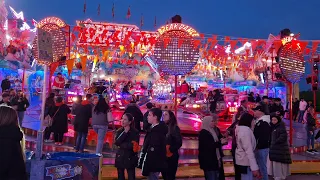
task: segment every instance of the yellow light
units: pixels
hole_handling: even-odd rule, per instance
[[[120,51],[124,51],[124,46],[122,45],[119,46],[120,50]]]
[[[78,101],[77,100],[77,97],[73,97],[72,100],[74,102]]]
[[[80,58],[80,54],[78,52],[76,55],[76,58]]]

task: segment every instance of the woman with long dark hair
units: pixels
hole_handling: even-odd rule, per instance
[[[139,132],[136,128],[135,130],[134,121],[134,117],[130,114],[127,113],[122,115],[122,126],[116,133],[115,141],[115,145],[118,146],[115,162],[115,167],[117,168],[118,174],[118,180],[125,180],[125,170],[127,170],[128,178],[130,180],[135,180],[135,168],[138,162],[138,154],[137,154],[139,150]]]
[[[177,120],[175,114],[171,111],[164,111],[163,114],[163,119],[166,124],[168,127],[168,132],[166,136],[166,140],[167,140],[166,144],[167,154],[167,161],[168,167],[166,171],[161,172],[164,179],[165,180],[175,180],[176,178],[176,173],[178,166],[179,154],[178,152],[182,145],[182,137],[180,131],[180,129],[177,124]]]
[[[18,117],[16,111],[12,108],[8,106],[0,106],[0,147],[1,145],[0,152],[0,179],[21,180],[27,180],[26,166],[24,160],[23,134],[20,128],[18,122]]]
[[[252,180],[253,176],[258,177],[260,176],[259,166],[258,165],[255,156],[254,151],[256,147],[256,140],[252,130],[253,118],[254,118],[251,114],[247,113],[244,113],[240,118],[238,125],[235,130],[236,142],[237,145],[235,154],[236,164],[237,164],[241,174],[241,179],[248,180]]]
[[[55,93],[50,93],[50,94],[47,98],[45,102],[45,105],[44,118],[49,115],[50,111],[55,105]],[[52,142],[52,140],[50,140],[50,138],[52,130],[51,126],[49,126],[45,128],[44,137],[44,141],[47,142]]]
[[[110,108],[105,99],[101,96],[100,95],[98,102],[95,106],[92,115],[92,125],[94,130],[98,135],[98,137],[96,151],[97,154],[101,155],[103,148],[104,141],[108,128],[108,124],[113,121],[112,113]]]

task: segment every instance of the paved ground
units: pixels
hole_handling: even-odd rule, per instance
[[[285,180],[319,180],[320,178],[320,176],[316,174],[313,174],[309,175],[294,175],[290,176]],[[183,180],[202,180],[205,178],[185,178]],[[230,177],[226,178],[226,180],[234,180],[234,178],[233,177]],[[272,179],[274,178],[270,178],[270,180]],[[181,180],[183,179],[179,179]]]

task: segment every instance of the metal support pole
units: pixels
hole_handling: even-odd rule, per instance
[[[290,82],[289,85],[289,93],[290,109],[290,132],[289,130],[290,134],[290,145],[292,148],[293,142],[293,83]]]
[[[177,88],[178,82],[177,77],[179,76],[175,75],[175,99],[174,106],[175,110],[174,108],[175,112],[176,117],[177,115]]]
[[[46,89],[48,74],[47,76],[48,70],[48,66],[46,65],[44,65],[44,78],[43,82],[42,97],[41,113],[40,122],[40,128],[37,134],[37,138],[36,153],[36,158],[39,159],[40,159],[42,155],[43,141],[43,136],[44,128],[43,123],[44,119],[45,107],[46,93]]]
[[[25,81],[25,66],[23,69],[22,82],[22,88],[21,86],[22,93],[24,91]]]

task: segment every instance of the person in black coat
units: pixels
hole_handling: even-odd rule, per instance
[[[92,116],[92,111],[93,107],[90,102],[90,101],[92,97],[91,93],[86,95],[86,100],[84,101],[82,101],[81,105],[77,106],[74,112],[75,112],[75,115],[74,128],[77,133],[76,146],[75,150],[77,151],[75,152],[81,152],[81,154],[84,150],[84,147],[85,145],[88,132],[89,125],[89,121]]]
[[[143,114],[140,109],[138,105],[135,102],[131,102],[126,108],[124,114],[128,113],[132,115],[134,117],[135,127],[138,131],[141,131],[140,121],[141,123],[143,120]]]
[[[253,103],[256,102],[255,97],[254,99],[254,94],[255,93],[251,92],[250,93],[248,96],[248,101]]]
[[[160,172],[167,170],[166,151],[166,136],[168,132],[168,128],[166,124],[160,121],[162,115],[162,110],[158,108],[154,108],[149,111],[148,120],[149,123],[152,124],[145,137],[138,164],[138,168],[142,169],[142,176],[148,176],[148,179],[157,180]]]
[[[270,114],[278,116],[282,116],[283,117],[285,113],[284,108],[281,104],[281,99],[279,98],[275,98],[275,102],[274,104],[270,106]]]
[[[24,152],[21,143],[23,140],[23,134],[19,127],[17,113],[11,107],[1,106],[0,109],[0,167],[0,179],[9,180],[28,180],[26,169],[24,158]]]
[[[295,97],[293,104],[293,119],[295,122],[298,116],[299,110],[299,106],[300,102],[297,97],[296,99]]]
[[[318,152],[319,151],[315,150],[314,143],[315,137],[316,123],[316,119],[314,110],[314,106],[312,104],[307,110],[307,122],[306,126],[307,136],[307,146],[308,148],[307,153],[312,154],[318,154]],[[311,143],[311,147],[310,149],[310,145]]]
[[[130,180],[134,180],[135,178],[135,168],[137,164],[138,160],[138,156],[137,154],[139,147],[139,131],[134,128],[134,119],[132,115],[130,114],[124,114],[122,117],[122,128],[118,129],[116,133],[115,140],[115,145],[119,147],[118,148],[116,153],[115,166],[117,168],[118,174],[118,180],[125,180],[125,170],[127,170],[128,178]]]
[[[71,112],[70,108],[65,104],[63,102],[63,98],[61,97],[57,97],[55,106],[50,110],[49,114],[52,118],[53,120],[51,129],[54,133],[54,140],[56,145],[62,145],[64,133],[68,132],[68,114],[72,113]]]
[[[6,76],[6,78],[2,80],[1,84],[2,92],[3,92],[10,89],[11,85],[11,83],[8,76],[7,78]]]
[[[176,174],[178,166],[179,154],[179,149],[181,148],[182,144],[182,137],[180,132],[180,128],[177,125],[177,120],[173,112],[171,111],[164,111],[163,115],[163,119],[166,124],[168,127],[168,133],[166,138],[167,142],[166,144],[167,154],[167,160],[168,168],[164,171],[161,172],[162,176],[164,180],[175,180],[176,178]]]
[[[221,134],[219,128],[216,127],[218,119],[218,116],[215,114],[211,116],[206,116],[203,120],[202,125],[202,129],[199,134],[199,152],[198,156],[200,167],[204,172],[205,179],[208,180],[221,180],[225,179],[223,168],[223,163],[222,159],[223,155],[221,138],[224,144],[226,141],[226,139],[222,139],[222,135]]]
[[[271,137],[271,141],[269,154],[270,164],[269,171],[270,169],[269,175],[272,175],[276,178],[286,179],[286,176],[290,175],[289,164],[291,164],[292,163],[291,156],[288,143],[288,140],[286,128],[284,123],[279,116],[273,116],[271,119],[271,131],[272,129]]]
[[[29,101],[28,100],[25,96],[23,92],[20,90],[19,92],[18,90],[18,95],[13,98],[11,102],[12,106],[16,106],[17,108],[16,110],[18,114],[19,123],[20,127],[22,127],[22,123],[24,118],[25,112],[30,105]]]

